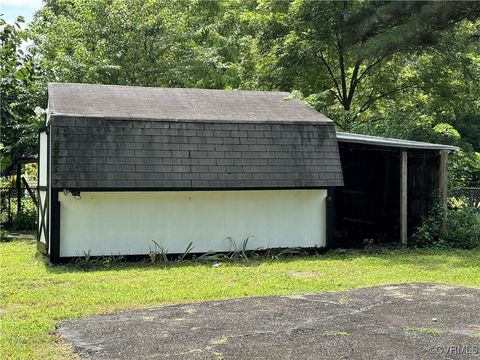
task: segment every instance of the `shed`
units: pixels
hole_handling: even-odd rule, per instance
[[[335,187],[344,185],[335,130],[333,121],[286,93],[278,92],[206,90],[200,89],[175,89],[58,83],[48,85],[49,106],[46,126],[39,132],[39,212],[38,249],[49,256],[52,263],[83,255],[140,255],[155,251],[182,253],[192,242],[193,252],[228,251],[240,246],[248,238],[247,249],[294,247],[326,247],[333,236],[333,209],[329,196]]]
[[[337,136],[344,178],[344,187],[338,189],[335,194],[335,216],[336,238],[335,245],[341,247],[359,247],[367,239],[379,242],[399,242],[405,246],[409,237],[429,214],[437,199],[446,211],[447,205],[447,165],[448,153],[459,149],[454,146],[339,132]]]

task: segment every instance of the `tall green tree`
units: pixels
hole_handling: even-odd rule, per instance
[[[480,117],[480,65],[479,28],[480,2],[369,1],[247,0],[196,1],[138,0],[46,0],[29,31],[34,42],[30,52],[42,68],[43,80],[150,86],[254,89],[294,91],[316,108],[331,117],[342,130],[456,144],[470,151],[478,149],[478,125]],[[472,153],[465,164],[475,163],[478,158]]]
[[[479,18],[480,2],[398,2],[394,1],[372,2],[360,1],[324,2],[297,0],[279,4],[274,1],[263,1],[255,17],[263,30],[259,38],[264,57],[268,61],[265,81],[286,89],[300,85],[307,94],[317,93],[326,107],[337,104],[342,111],[334,114],[338,127],[349,130],[359,115],[367,110],[378,100],[395,97],[399,93],[421,86],[413,77],[399,83],[396,78],[400,70],[409,64],[415,56],[435,48],[442,32],[453,27],[462,20]],[[318,81],[307,78],[318,77]],[[272,78],[272,74],[277,74],[277,78]]]
[[[37,130],[42,123],[41,106],[46,107],[44,99],[45,89],[45,84],[39,81],[41,72],[37,65],[36,60],[26,49],[29,39],[26,33],[21,27],[25,20],[19,16],[13,24],[8,24],[4,19],[0,18],[0,39],[1,43],[0,52],[1,62],[0,73],[1,135],[0,149],[1,153],[1,161],[0,165],[2,172],[15,160],[22,157],[32,157],[36,154]]]
[[[43,66],[52,71],[52,78],[62,81],[151,86],[221,88],[240,86],[240,77],[243,67],[239,66],[240,54],[246,49],[238,39],[248,37],[239,15],[242,10],[254,7],[254,1],[179,1],[157,0],[146,1],[102,0],[68,0],[60,1],[48,0],[37,14],[32,28],[36,49],[42,56]]]

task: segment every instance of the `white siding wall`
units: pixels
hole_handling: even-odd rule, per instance
[[[208,191],[186,192],[81,192],[81,199],[75,199],[70,195],[59,194],[59,199],[61,204],[60,245],[60,256],[80,256],[89,250],[91,255],[146,254],[155,248],[154,240],[169,253],[182,253],[190,242],[193,242],[193,252],[226,251],[233,249],[232,243],[226,238],[230,237],[240,246],[245,238],[251,237],[248,243],[248,249],[275,247],[301,247],[326,246],[326,190],[260,190],[258,191]]]

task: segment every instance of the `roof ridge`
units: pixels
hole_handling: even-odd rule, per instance
[[[226,92],[224,93],[237,92],[253,93],[272,94],[278,94],[291,95],[291,92],[286,91],[270,90],[265,90],[229,89],[218,89],[200,88],[178,87],[166,87],[150,86],[132,85],[110,84],[101,84],[81,83],[59,82],[50,82],[47,85],[48,87],[52,86],[63,85],[86,86],[92,86],[118,88],[130,88],[151,89],[174,90],[199,91]]]

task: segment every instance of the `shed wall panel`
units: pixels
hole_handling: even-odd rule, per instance
[[[155,249],[154,241],[168,253],[183,253],[189,243],[193,243],[193,252],[219,251],[232,251],[234,246],[230,238],[240,247],[245,238],[249,238],[248,249],[287,247],[324,247],[326,243],[326,190],[260,190],[254,191],[113,192],[81,192],[81,199],[60,193],[59,198],[61,205],[60,256],[81,256],[88,251],[92,256],[107,255],[127,255],[146,254]]]
[[[41,204],[42,208],[38,213],[38,224],[39,236],[38,240],[44,244],[47,244],[46,232],[44,229],[45,226],[47,226],[47,222],[49,221],[48,216],[47,190],[39,190],[38,195],[39,193],[39,204]],[[47,209],[43,211],[45,211],[45,219],[43,219],[42,210],[47,205]],[[44,222],[43,226],[42,222]]]
[[[37,223],[38,229],[38,241],[44,244],[48,245],[47,243],[49,239],[47,239],[48,233],[49,212],[48,203],[48,190],[45,188],[48,187],[48,180],[49,176],[48,171],[48,143],[49,139],[47,131],[39,132],[39,151],[38,174],[38,196],[39,206]]]

